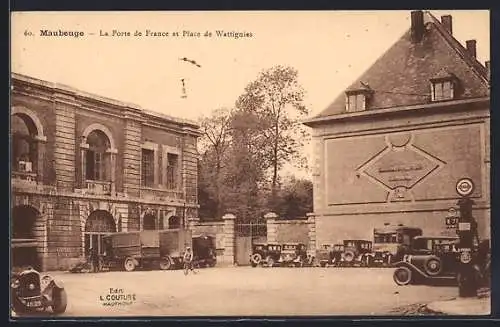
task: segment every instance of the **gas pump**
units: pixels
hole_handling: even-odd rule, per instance
[[[479,242],[477,230],[477,223],[472,214],[472,208],[474,201],[469,197],[472,193],[474,189],[474,185],[471,179],[467,178],[463,178],[458,181],[456,185],[456,190],[460,198],[457,204],[459,208],[459,216],[457,232],[459,239],[458,249],[459,253],[458,273],[457,278],[460,297],[476,297],[479,283],[474,265],[476,260],[476,253]]]

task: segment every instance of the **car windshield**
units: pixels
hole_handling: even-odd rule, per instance
[[[397,233],[378,233],[374,234],[374,242],[377,243],[397,243]]]

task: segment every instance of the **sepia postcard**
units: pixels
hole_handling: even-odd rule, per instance
[[[12,320],[35,316],[41,319],[88,317],[188,317],[409,316],[490,315],[490,27],[489,10],[397,10],[389,11],[221,11],[11,12],[10,139],[11,194],[10,221],[10,308]]]

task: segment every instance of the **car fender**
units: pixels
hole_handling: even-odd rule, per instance
[[[62,289],[64,289],[64,283],[59,279],[53,279],[53,283],[55,288]]]
[[[406,261],[398,261],[400,262],[396,262],[393,266],[395,268],[401,267],[405,267],[409,269],[414,273],[423,277],[428,278],[430,277],[423,271],[411,263]]]

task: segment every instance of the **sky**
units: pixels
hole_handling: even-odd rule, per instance
[[[311,117],[323,110],[399,38],[410,28],[410,11],[329,11],[205,12],[44,12],[13,13],[11,19],[11,70],[16,73],[63,84],[91,93],[136,104],[146,109],[188,119],[195,120],[217,108],[232,106],[247,84],[257,78],[259,72],[275,65],[289,65],[298,70],[298,78],[306,93],[305,102]],[[477,39],[477,58],[483,63],[490,58],[489,11],[475,11],[437,10],[431,12],[436,18],[448,14],[453,15],[453,34],[463,45],[467,39]],[[83,37],[58,37],[40,36],[40,30],[83,32]],[[243,33],[247,37],[216,37],[216,30]],[[169,33],[168,37],[146,35],[146,30]],[[201,67],[179,60],[182,56],[195,60]],[[182,79],[184,79],[187,97],[182,99]],[[106,33],[111,34],[113,30],[120,32],[120,36],[100,36]],[[180,33],[179,38],[171,34],[176,31]],[[136,31],[142,32],[142,36],[134,36]],[[212,36],[203,36],[210,31]],[[200,37],[191,36],[200,32]]]

